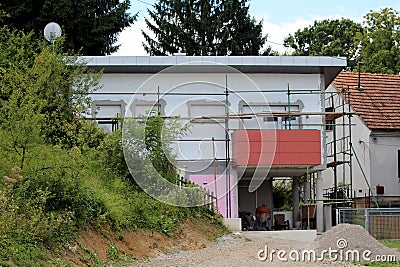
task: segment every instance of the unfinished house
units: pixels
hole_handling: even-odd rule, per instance
[[[103,70],[102,89],[92,95],[92,114],[108,132],[119,125],[110,123],[113,116],[132,117],[146,116],[146,111],[156,108],[166,119],[174,118],[189,126],[190,131],[174,143],[177,159],[177,166],[185,180],[194,182],[210,190],[217,198],[214,204],[222,215],[235,223],[242,212],[254,216],[258,207],[267,207],[270,211],[271,223],[275,224],[274,215],[283,213],[284,221],[289,221],[289,227],[300,227],[302,218],[308,228],[313,221],[319,231],[324,231],[323,182],[322,173],[330,163],[326,149],[327,117],[340,117],[347,113],[326,108],[326,89],[346,65],[346,59],[335,57],[304,57],[282,56],[267,57],[255,56],[176,56],[102,57],[84,57],[90,69]],[[292,184],[292,211],[281,212],[274,209],[273,196],[273,180],[288,179]],[[300,199],[308,205],[302,213],[299,207]]]

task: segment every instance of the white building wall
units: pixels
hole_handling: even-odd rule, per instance
[[[398,152],[400,149],[400,132],[388,132],[386,133],[372,132],[368,144],[370,152],[371,172],[371,185],[374,191],[377,185],[384,186],[384,196],[400,196],[400,182],[398,170],[398,165],[399,161],[398,156]]]
[[[357,160],[355,155],[353,155],[352,163],[353,169],[353,193],[355,190],[355,197],[364,196],[366,191],[368,193],[368,186],[366,181],[363,176],[362,171],[363,170],[368,181],[371,185],[371,161],[370,152],[367,143],[366,143],[369,138],[371,132],[361,119],[357,116],[352,117],[352,123],[356,125],[352,127],[352,141],[353,147],[357,156],[359,160],[360,164],[358,164]]]
[[[162,73],[154,75],[148,74],[122,74],[104,73],[101,80],[102,87],[98,92],[117,92],[132,93],[139,92],[144,94],[128,95],[91,95],[92,99],[100,103],[105,100],[117,103],[123,101],[126,105],[126,116],[138,115],[132,110],[136,103],[157,103],[157,91],[160,91],[160,98],[165,104],[163,109],[166,116],[179,116],[186,118],[197,116],[201,113],[199,108],[191,109],[190,105],[200,103],[204,106],[202,115],[222,115],[223,108],[216,106],[220,102],[223,106],[225,102],[225,95],[212,95],[216,93],[223,94],[226,87],[235,92],[240,91],[278,90],[282,92],[266,93],[249,92],[229,93],[229,113],[234,114],[240,112],[241,103],[245,102],[250,105],[257,103],[268,103],[272,105],[288,105],[288,97],[286,91],[289,85],[291,90],[319,90],[321,86],[321,75],[317,74],[252,74],[246,75],[238,73],[231,74],[215,73],[198,74],[176,73]],[[208,138],[225,139],[225,134],[223,117],[222,119],[199,123],[191,123],[191,132],[184,139],[196,138],[197,139]],[[178,160],[191,159],[197,160],[202,159],[213,159],[211,142],[179,142],[179,149]],[[291,104],[300,103],[301,111],[321,111],[321,99],[319,94],[291,94],[290,99]],[[304,129],[319,129],[323,131],[323,127],[316,125],[307,126],[307,124],[323,124],[323,116],[302,116],[300,120]],[[225,158],[225,142],[215,142],[217,158]],[[240,128],[239,120],[231,119],[229,127],[231,131]],[[202,93],[210,95],[165,95],[165,93]],[[258,128],[269,128],[268,123],[261,119]],[[182,121],[188,124],[188,119]]]

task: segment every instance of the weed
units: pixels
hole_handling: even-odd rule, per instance
[[[83,245],[81,242],[78,243],[82,250],[88,254],[88,256],[84,257],[83,260],[86,264],[87,266],[92,267],[97,267],[104,266],[105,264],[105,263],[101,261],[98,257],[96,253],[95,253],[91,250]]]
[[[114,261],[120,261],[122,259],[115,245],[112,241],[109,241],[109,246],[107,250],[107,256],[109,260]]]
[[[73,265],[69,262],[60,258],[54,258],[50,260],[50,264],[51,266],[62,267],[73,267]]]

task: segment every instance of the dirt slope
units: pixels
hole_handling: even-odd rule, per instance
[[[64,262],[68,262],[76,266],[86,266],[89,264],[102,264],[108,262],[112,259],[118,257],[123,261],[125,259],[138,259],[157,256],[171,250],[197,250],[206,247],[209,241],[214,239],[224,233],[225,228],[208,222],[200,221],[188,220],[180,225],[179,230],[175,231],[170,237],[158,232],[146,230],[129,231],[125,231],[118,233],[112,231],[104,227],[97,229],[93,228],[89,228],[81,232],[75,242],[66,245],[66,248],[60,257]]]

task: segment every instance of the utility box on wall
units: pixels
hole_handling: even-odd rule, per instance
[[[377,185],[376,188],[376,194],[379,195],[383,195],[384,193],[384,186],[380,185]]]

